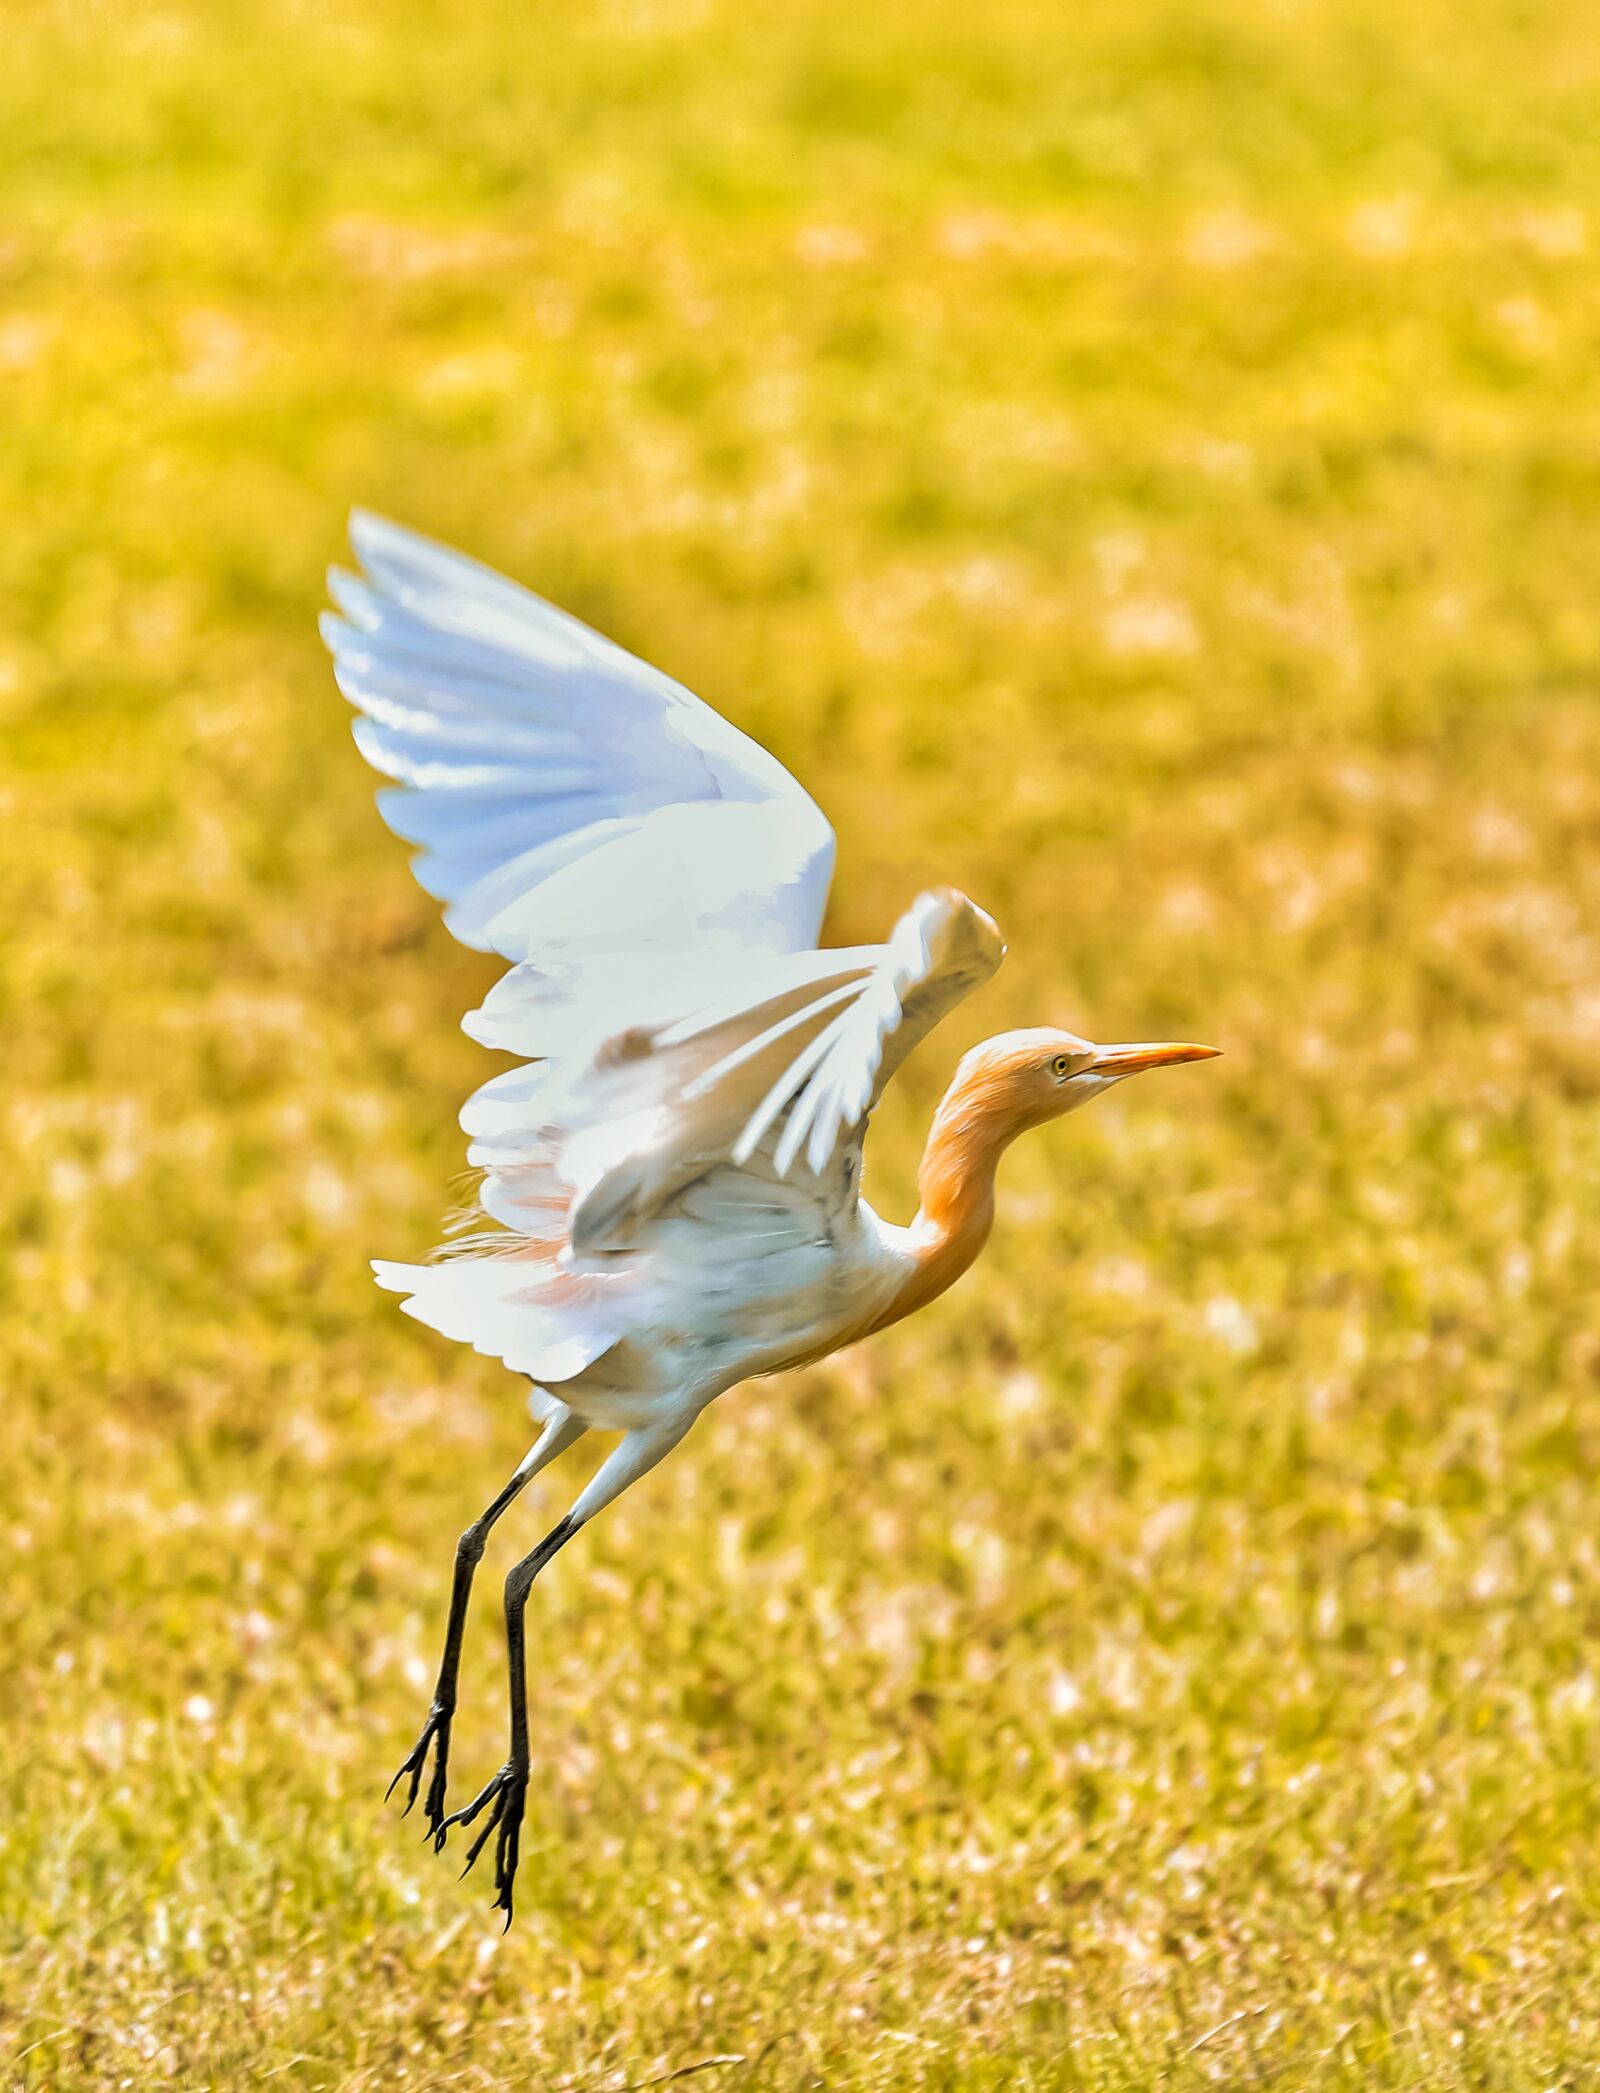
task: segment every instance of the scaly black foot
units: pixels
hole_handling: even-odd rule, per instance
[[[422,1776],[431,1748],[434,1753],[434,1763],[424,1806],[429,1835],[438,1851],[444,1841],[445,1803],[453,1710],[435,1702],[431,1707],[419,1738],[391,1781],[385,1797],[387,1801],[400,1781],[410,1776],[404,1814],[409,1814],[417,1799]]]
[[[436,1846],[441,1848],[450,1827],[470,1825],[489,1804],[494,1804],[489,1819],[470,1846],[462,1874],[469,1872],[492,1833],[498,1832],[495,1863],[496,1896],[492,1908],[505,1910],[507,1930],[513,1914],[513,1887],[519,1860],[520,1835],[529,1776],[527,1768],[508,1761],[470,1804],[445,1819],[436,1837]]]

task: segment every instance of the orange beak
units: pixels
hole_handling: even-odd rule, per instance
[[[1143,1071],[1216,1057],[1221,1050],[1205,1045],[1168,1042],[1123,1044],[1099,1048],[1087,1072],[1095,1075],[1124,1076]]]

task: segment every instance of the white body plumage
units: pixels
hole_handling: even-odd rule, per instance
[[[685,1428],[706,1404],[739,1381],[821,1356],[878,1324],[915,1265],[907,1231],[884,1222],[840,1180],[826,1188],[801,1175],[793,1197],[783,1183],[752,1184],[745,1173],[720,1169],[678,1192],[643,1226],[614,1274],[598,1269],[570,1279],[566,1269],[530,1284],[526,1263],[513,1252],[418,1267],[378,1263],[380,1282],[409,1294],[408,1312],[530,1376],[532,1414],[544,1420],[561,1404],[598,1429],[647,1430],[657,1421]]]

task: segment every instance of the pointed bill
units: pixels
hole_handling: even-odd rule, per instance
[[[1221,1050],[1206,1045],[1174,1042],[1143,1042],[1098,1047],[1087,1072],[1102,1076],[1123,1076],[1148,1070],[1217,1057]]]

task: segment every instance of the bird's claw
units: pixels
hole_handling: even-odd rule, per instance
[[[449,1828],[470,1825],[492,1803],[491,1813],[469,1848],[461,1876],[468,1874],[491,1835],[498,1832],[495,1861],[496,1894],[492,1908],[504,1910],[508,1929],[513,1915],[513,1887],[519,1861],[520,1839],[529,1776],[527,1768],[508,1761],[469,1804],[444,1819],[436,1835],[436,1849],[442,1849]]]
[[[431,1707],[418,1740],[397,1771],[386,1790],[385,1801],[389,1799],[403,1778],[409,1781],[403,1815],[408,1815],[416,1803],[423,1773],[432,1750],[434,1761],[424,1806],[428,1829],[426,1834],[433,1842],[436,1850],[442,1847],[451,1727],[454,1711],[435,1702]]]

